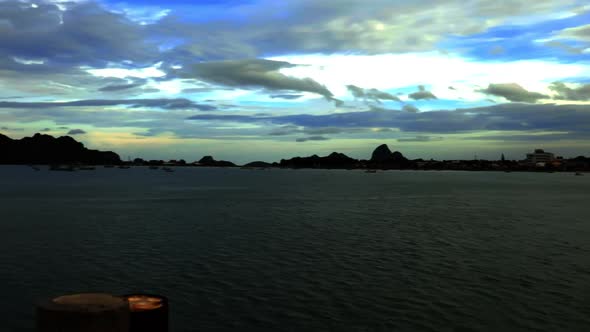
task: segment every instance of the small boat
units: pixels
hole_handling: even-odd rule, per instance
[[[29,165],[31,168],[32,169],[36,171],[40,171],[41,169],[38,167],[34,165]]]
[[[168,167],[163,167],[162,170],[168,172],[174,172],[174,170],[172,168]]]
[[[77,169],[82,170],[94,170],[97,168],[93,166],[81,166]]]
[[[583,176],[584,174],[580,172],[576,172],[575,175],[576,176]]]
[[[377,171],[378,170],[373,170],[369,169],[364,171],[366,172],[364,173],[376,173]]]
[[[49,169],[51,171],[66,171],[70,172],[75,171],[75,168],[71,165],[51,165]]]
[[[114,168],[114,165],[104,165],[104,168]]]
[[[160,168],[157,166],[152,166],[154,165],[150,166],[149,167],[150,170],[156,170]]]
[[[121,165],[117,168],[122,169],[127,169],[132,168],[130,166],[126,165]]]

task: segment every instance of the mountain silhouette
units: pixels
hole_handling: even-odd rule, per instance
[[[217,160],[216,160],[211,156],[203,156],[198,162],[201,166],[218,167],[232,167],[236,166],[235,164],[229,161]]]
[[[0,134],[0,164],[71,164],[75,163],[90,164],[117,164],[121,163],[121,159],[116,153],[109,151],[101,151],[88,149],[81,143],[69,136],[64,136],[56,138],[52,136],[37,133],[32,137],[25,137],[19,140],[10,138],[4,135]]]
[[[296,157],[289,159],[282,159],[279,164],[280,167],[297,168],[352,168],[358,164],[358,160],[349,157],[341,153],[334,152],[329,155],[324,157],[320,157],[316,155],[314,155],[307,157]]]

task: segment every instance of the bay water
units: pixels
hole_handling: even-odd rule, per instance
[[[127,293],[144,291],[169,297],[171,331],[590,331],[590,176],[574,176],[570,173],[538,173],[387,171],[370,174],[355,170],[254,170],[215,168],[178,168],[172,173],[140,167],[128,169],[98,168],[94,171],[50,172],[45,168],[37,172],[25,166],[1,166],[0,175],[0,331],[34,331],[34,303],[38,300],[70,293],[89,292]]]

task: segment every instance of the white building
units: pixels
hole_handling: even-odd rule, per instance
[[[540,164],[544,164],[549,163],[555,160],[555,157],[553,153],[547,152],[541,149],[535,149],[533,153],[528,153],[526,156],[526,161],[529,163],[537,165]]]

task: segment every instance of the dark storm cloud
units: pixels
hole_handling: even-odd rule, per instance
[[[215,106],[204,104],[199,104],[187,99],[181,98],[176,99],[138,99],[118,100],[98,99],[82,100],[67,102],[14,102],[0,101],[0,108],[16,108],[39,109],[66,107],[93,107],[125,105],[134,108],[145,107],[167,109],[171,110],[178,109],[194,109],[204,111],[209,111],[216,110]]]
[[[519,102],[534,103],[541,99],[547,98],[549,97],[540,93],[532,92],[525,89],[519,85],[515,83],[505,83],[501,84],[489,84],[488,88],[479,91],[491,95],[502,97],[510,101],[515,102]]]
[[[159,53],[155,45],[148,43],[143,27],[127,19],[124,15],[108,11],[99,4],[89,1],[63,4],[68,10],[61,10],[55,3],[39,1],[34,7],[28,2],[2,1],[0,5],[0,58],[0,68],[17,71],[64,71],[81,65],[96,66],[103,66],[110,62],[130,61],[147,62],[154,61]]]
[[[548,87],[554,91],[558,94],[554,99],[560,99],[580,101],[585,101],[590,100],[590,84],[585,84],[580,86],[576,88],[571,88],[567,86],[561,82],[554,82]]]
[[[311,92],[322,96],[331,101],[338,102],[333,98],[333,94],[324,86],[309,78],[305,78],[301,79],[284,75],[279,72],[280,69],[293,67],[297,66],[286,62],[261,59],[249,59],[247,60],[235,60],[206,62],[192,65],[190,69],[185,71],[180,71],[179,76],[187,78],[197,78],[212,83],[241,88],[264,88],[268,90],[288,90],[302,92]]]
[[[415,100],[420,100],[427,99],[425,100],[432,99],[437,99],[437,97],[429,91],[426,90],[424,86],[420,85],[421,86],[418,86],[419,91],[409,94],[409,97]]]
[[[74,129],[70,130],[67,134],[68,135],[79,135],[86,134],[87,132],[81,129]]]
[[[353,85],[345,85],[349,91],[355,98],[362,99],[366,101],[371,101],[379,103],[383,100],[397,101],[401,101],[399,98],[389,93],[372,88],[370,89],[366,89]]]
[[[322,115],[311,115],[307,114],[280,116],[254,117],[243,115],[196,115],[189,118],[193,120],[220,121],[229,121],[251,123],[266,123],[301,126],[307,129],[314,128],[334,127],[341,128],[376,128],[380,127],[395,128],[405,132],[452,133],[493,130],[544,131],[563,131],[590,136],[590,105],[558,105],[502,104],[488,107],[461,109],[450,111],[433,111],[414,113],[375,108],[369,111],[361,112],[337,113]]]
[[[322,136],[308,136],[310,137],[298,138],[297,137],[296,142],[300,142],[315,141],[324,141],[329,140],[329,138]]]

